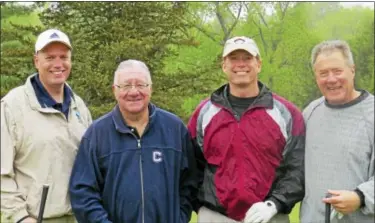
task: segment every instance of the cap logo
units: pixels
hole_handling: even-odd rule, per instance
[[[51,34],[49,38],[51,39],[56,38],[60,38],[57,33],[52,33],[54,34]]]
[[[245,40],[240,38],[235,40],[234,39],[234,43],[238,44],[242,44],[246,41]]]

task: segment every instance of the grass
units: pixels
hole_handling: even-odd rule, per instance
[[[299,223],[299,213],[300,203],[298,203],[294,208],[289,216],[290,218],[290,223]],[[197,216],[195,212],[193,212],[190,222],[191,223],[197,223]],[[0,220],[1,218],[1,211],[0,213]]]
[[[294,208],[289,216],[290,220],[290,223],[299,223],[299,213],[300,203],[298,203]],[[193,212],[190,222],[191,223],[197,223],[197,216],[195,212]]]

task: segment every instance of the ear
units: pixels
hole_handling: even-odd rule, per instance
[[[111,88],[112,88],[112,91],[115,96],[116,85],[115,87],[114,83]]]
[[[355,64],[353,64],[351,68],[352,74],[353,72],[353,78],[355,75]]]
[[[259,59],[257,58],[258,65],[259,73],[261,72],[262,65],[262,61],[259,57]]]
[[[225,58],[223,58],[221,62],[222,70],[225,74],[226,71]]]
[[[37,52],[36,55],[35,53],[33,57],[34,65],[38,71],[38,64],[39,60]]]

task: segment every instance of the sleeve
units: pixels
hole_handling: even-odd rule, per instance
[[[200,132],[201,128],[198,128],[199,123],[198,118],[200,111],[200,110],[201,104],[195,111],[190,119],[188,123],[188,129],[190,134],[192,138],[194,154],[194,159],[195,159],[197,175],[196,174],[197,180],[197,190],[193,197],[193,208],[196,213],[198,213],[199,209],[202,205],[198,198],[199,189],[202,186],[204,178],[204,171],[207,164],[207,162],[204,157],[203,150],[203,145],[202,143],[203,139],[203,135],[201,131]]]
[[[367,169],[369,178],[369,180],[357,186],[357,189],[361,191],[364,196],[364,207],[361,208],[361,211],[365,214],[370,215],[374,215],[374,182],[375,160],[375,148],[374,143],[375,145],[374,136],[374,100],[372,96],[372,100],[367,104],[370,106],[366,106],[363,110],[364,112],[364,116],[367,120],[366,125],[367,132],[369,139],[371,149],[370,164],[368,170]]]
[[[92,223],[91,222],[109,223],[111,222],[108,218],[108,214],[102,205],[101,193],[99,185],[104,181],[99,170],[98,163],[97,164],[98,159],[95,152],[95,144],[91,141],[94,141],[94,134],[90,134],[92,127],[87,130],[87,131],[81,141],[80,145],[72,171],[69,186],[69,193],[71,201],[72,209],[78,222]]]
[[[16,131],[16,125],[15,121],[12,116],[12,111],[10,111],[5,102],[1,100],[1,207],[2,219],[5,223],[11,221],[16,222],[25,217],[29,215],[26,209],[25,195],[20,192],[17,185],[18,185],[15,179],[14,164],[15,163],[17,138]]]
[[[185,130],[183,152],[183,159],[181,171],[180,186],[180,206],[181,212],[180,219],[180,223],[187,223],[190,221],[191,215],[193,209],[193,205],[194,195],[198,189],[197,187],[196,166],[194,158],[194,153],[192,141],[190,135],[184,126]]]
[[[361,211],[365,214],[370,214],[374,215],[374,195],[375,197],[374,190],[374,181],[375,159],[375,152],[374,143],[375,145],[374,136],[374,104],[372,99],[372,102],[369,107],[366,111],[367,111],[364,116],[368,119],[366,127],[367,131],[368,129],[368,134],[370,142],[371,151],[372,151],[370,158],[370,164],[368,169],[369,179],[369,180],[357,186],[357,189],[361,191],[363,193],[365,206],[361,208]]]
[[[364,196],[364,200],[365,206],[361,208],[361,211],[365,214],[370,214],[374,215],[374,175],[368,180],[368,181],[361,184],[356,188],[362,192]]]
[[[289,214],[292,210],[295,204],[301,201],[304,196],[304,169],[305,147],[305,126],[302,114],[296,109],[291,112],[292,117],[290,122],[291,130],[284,149],[283,159],[276,171],[276,175],[277,177],[274,182],[270,193],[266,199],[273,201],[277,207],[278,213]]]

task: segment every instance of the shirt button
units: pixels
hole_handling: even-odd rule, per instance
[[[134,132],[134,130],[135,129],[131,128],[131,132]]]

